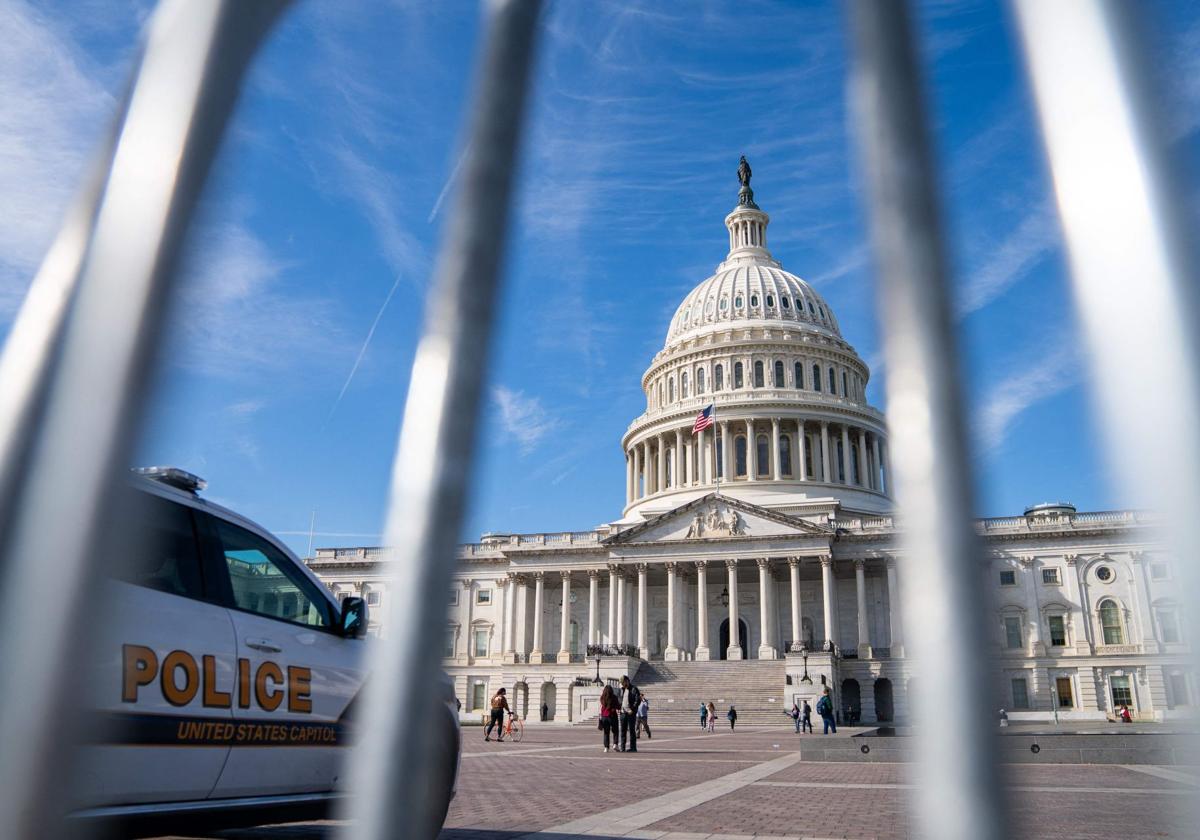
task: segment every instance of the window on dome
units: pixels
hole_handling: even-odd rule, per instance
[[[735,437],[735,477],[745,477],[747,472],[747,442],[745,436],[740,435]]]
[[[812,367],[812,373],[813,389],[817,392],[822,391],[819,365],[815,364]]]
[[[813,305],[811,301],[808,301],[807,305],[810,315],[816,315]]]
[[[701,368],[697,370],[696,379],[696,393],[701,396],[705,391],[705,368]]]
[[[714,391],[722,391],[724,387],[723,374],[723,365],[717,364],[714,369]]]
[[[710,300],[707,304],[705,308],[706,314],[710,316],[713,314],[714,308],[713,302]]]
[[[862,482],[857,448],[852,445],[850,453],[851,459],[852,483],[856,484],[861,486]]]
[[[843,396],[849,396],[848,379],[847,372],[843,370],[842,375],[842,392]]]
[[[665,487],[668,488],[673,486],[673,472],[672,468],[674,460],[674,449],[667,449],[665,452]]]
[[[720,301],[719,308],[723,311],[728,308],[728,299],[723,297]]]
[[[848,483],[847,480],[845,456],[844,448],[841,440],[837,440],[835,448],[835,457],[836,463],[833,471],[837,474],[838,482],[844,484]]]
[[[770,470],[769,455],[769,442],[766,435],[758,435],[756,439],[756,462],[757,477],[763,477],[769,475]]]
[[[660,379],[658,386],[658,405],[661,407],[664,403],[664,388],[663,383]]]
[[[786,310],[790,309],[790,303],[789,299],[785,297],[781,297],[780,301],[782,308]]]
[[[734,364],[733,389],[740,389],[744,387],[743,362],[737,362]]]
[[[804,380],[803,373],[803,364],[800,362],[794,362],[794,387],[797,389],[802,389]]]
[[[821,319],[826,319],[826,313],[823,306],[819,305],[818,306],[819,311]]]
[[[675,400],[675,386],[674,379],[668,379],[668,403],[673,403]]]
[[[781,475],[790,477],[793,474],[792,461],[791,436],[786,434],[781,436],[780,441],[780,461]]]
[[[760,388],[764,387],[764,368],[762,360],[754,361],[754,388]]]
[[[716,476],[719,478],[724,478],[724,439],[714,425],[715,437],[715,446]]]
[[[828,370],[828,379],[829,393],[832,395],[836,395],[837,391],[836,386],[836,376],[835,371],[831,366]]]
[[[681,398],[686,399],[689,395],[688,384],[688,375],[686,371],[681,374],[680,389],[681,387]]]
[[[767,308],[774,308],[774,299],[772,295],[767,295],[765,299]]]
[[[774,363],[774,387],[781,388],[785,386],[785,377],[783,361],[777,360]]]
[[[743,299],[740,295],[735,298],[734,304],[735,308],[741,309],[743,306]]]
[[[757,307],[759,304],[759,299],[756,293],[750,297],[750,303],[751,307]]]

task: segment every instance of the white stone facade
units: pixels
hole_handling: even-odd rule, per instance
[[[746,188],[727,220],[731,249],[715,273],[687,296],[672,319],[666,342],[641,380],[648,406],[623,435],[627,492],[621,518],[589,532],[490,535],[460,548],[442,647],[466,717],[478,717],[497,686],[509,686],[519,710],[536,720],[543,705],[554,722],[586,717],[595,692],[583,684],[596,675],[618,677],[646,661],[728,660],[732,680],[740,659],[780,659],[781,703],[789,705],[803,669],[832,685],[839,706],[866,721],[905,719],[909,673],[896,595],[911,559],[900,554],[890,510],[887,435],[883,415],[864,400],[870,370],[842,336],[831,309],[805,282],[783,270],[766,249],[767,218]],[[1161,719],[1188,714],[1198,694],[1189,668],[1181,605],[1174,600],[1174,560],[1163,553],[1148,517],[1132,512],[1081,513],[1060,504],[1035,506],[1021,516],[979,521],[987,604],[962,604],[962,611],[986,609],[994,616],[995,704],[1017,719],[1103,719],[1125,702],[1138,717]],[[371,598],[372,632],[387,634],[386,550],[377,548],[320,549],[308,564],[337,593]],[[714,426],[693,435],[695,416],[710,403],[716,406]]]

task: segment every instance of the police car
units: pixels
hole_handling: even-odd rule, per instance
[[[82,684],[90,688],[89,703],[98,719],[86,744],[74,819],[118,824],[125,833],[157,833],[185,824],[190,829],[311,819],[326,816],[342,794],[343,759],[353,738],[358,697],[364,682],[367,606],[361,598],[349,597],[339,604],[314,575],[263,528],[198,496],[205,482],[181,469],[156,467],[135,471],[122,502],[132,520],[104,583],[109,618],[99,629],[98,654]],[[452,688],[446,679],[446,702],[431,710],[441,746],[419,778],[437,807],[427,837],[437,833],[452,797],[458,769],[459,733]]]

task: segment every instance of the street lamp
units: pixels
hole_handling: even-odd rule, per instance
[[[601,657],[598,651],[595,658],[596,664],[596,674],[593,680],[593,685],[602,685],[602,681],[600,677],[600,661]]]
[[[725,586],[722,591],[718,598],[719,601],[723,607],[728,607],[730,599],[729,596],[728,588],[729,587]]]
[[[807,662],[808,654],[806,649],[802,654],[803,658],[803,674],[801,678],[801,682],[811,685],[813,682],[807,671]]]

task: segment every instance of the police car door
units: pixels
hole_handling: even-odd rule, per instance
[[[320,585],[312,580],[291,556],[260,534],[210,515],[207,533],[216,550],[211,553],[226,576],[237,647],[238,691],[233,710],[236,726],[231,753],[213,796],[238,796],[331,791],[339,777],[346,738],[342,717],[361,686],[362,642],[339,635],[337,610]]]
[[[230,749],[225,738],[232,728],[231,692],[234,678],[235,638],[229,610],[207,598],[191,508],[150,492],[131,491],[137,527],[127,528],[129,541],[108,566],[117,579],[105,580],[103,597],[111,599],[113,619],[98,626],[100,652],[83,683],[91,694],[89,704],[101,717],[90,730],[97,735],[83,752],[80,807],[204,799],[213,790]]]

